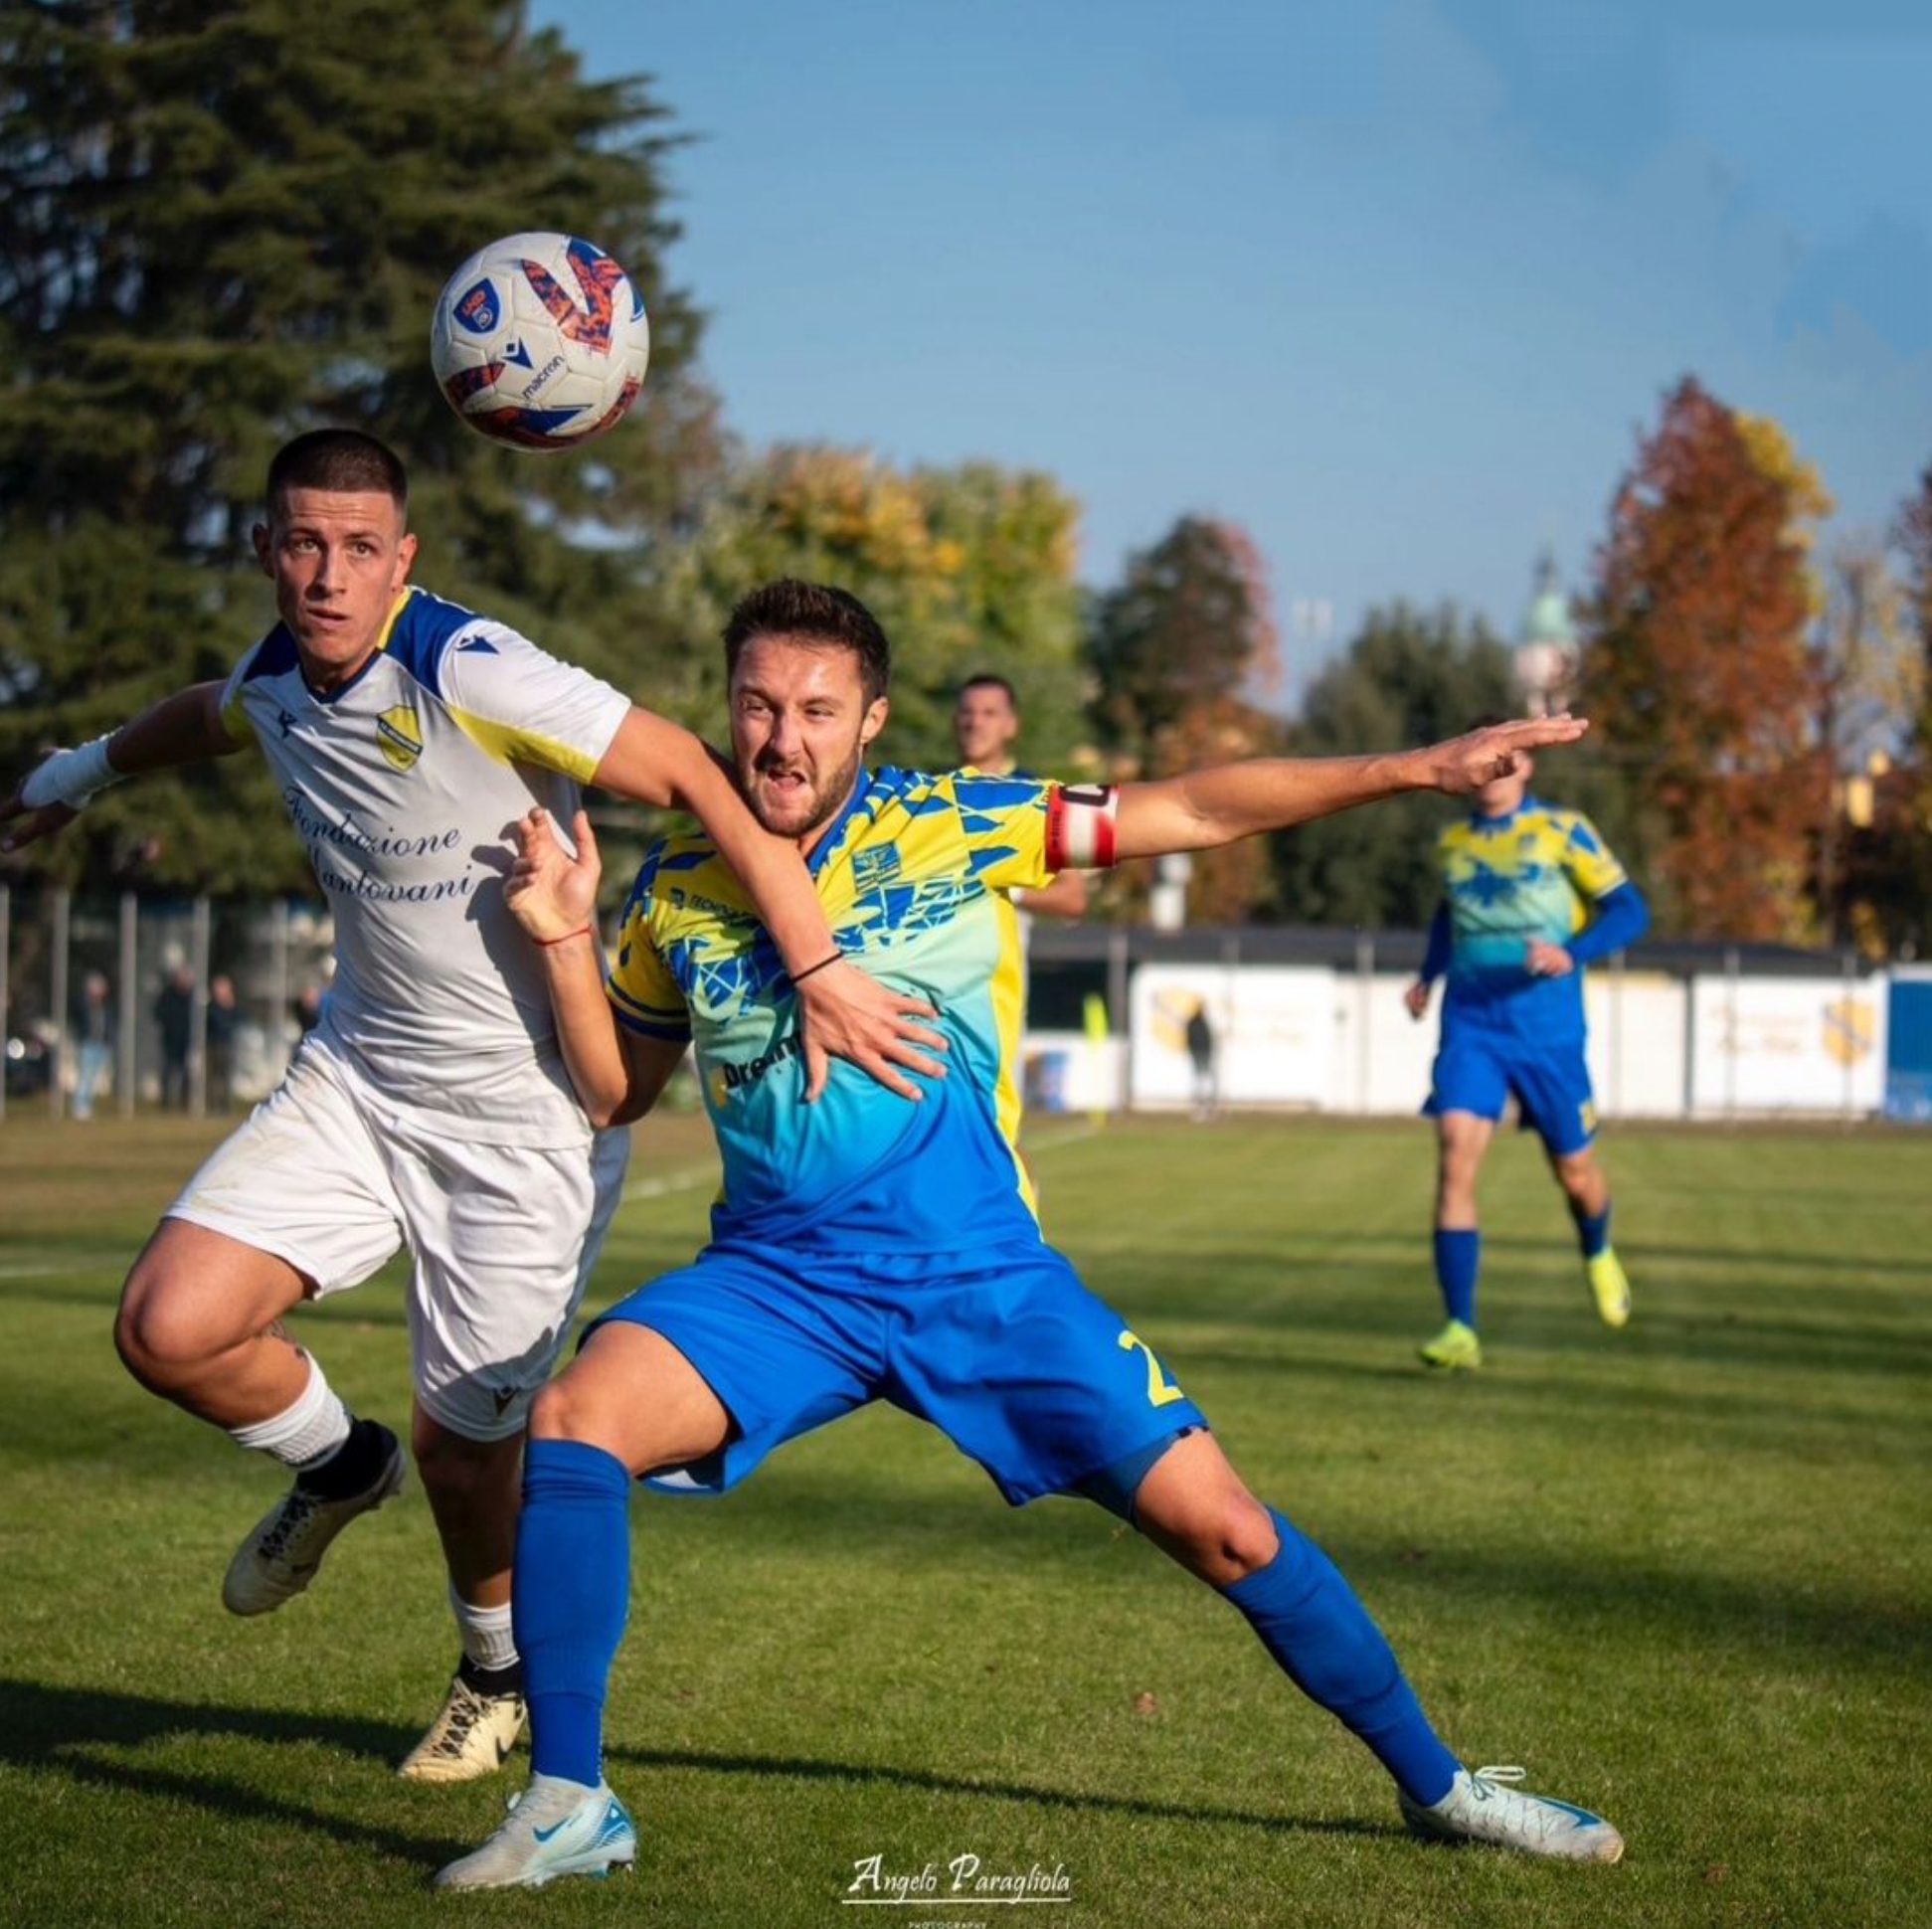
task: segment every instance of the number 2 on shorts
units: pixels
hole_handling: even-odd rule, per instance
[[[1178,1386],[1165,1379],[1162,1369],[1151,1348],[1133,1331],[1125,1329],[1119,1335],[1118,1344],[1124,1350],[1139,1350],[1144,1357],[1147,1375],[1147,1394],[1150,1406],[1159,1407],[1182,1398],[1183,1394]]]

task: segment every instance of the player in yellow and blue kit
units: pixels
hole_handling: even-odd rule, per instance
[[[1481,1243],[1477,1209],[1477,1177],[1507,1100],[1514,1095],[1524,1126],[1537,1131],[1572,1213],[1597,1311],[1606,1325],[1622,1327],[1631,1314],[1629,1281],[1610,1241],[1610,1187],[1594,1148],[1596,1118],[1585,1056],[1584,966],[1637,941],[1650,923],[1646,901],[1586,817],[1528,796],[1533,761],[1528,756],[1479,790],[1475,814],[1444,829],[1437,849],[1443,892],[1421,973],[1406,995],[1411,1014],[1422,1017],[1433,981],[1447,976],[1432,1093],[1424,1110],[1437,1120],[1439,1154],[1433,1254],[1447,1322],[1420,1350],[1425,1364],[1449,1371],[1481,1365],[1476,1310]]]
[[[1009,970],[1001,972],[996,999],[1001,1016],[1003,1048],[1014,1065],[1019,1065],[1026,1026],[1031,922],[1037,915],[1075,922],[1086,915],[1090,897],[1084,873],[1068,869],[1034,890],[1016,886],[1001,894],[1011,916],[1014,940]],[[1035,775],[1018,766],[1013,750],[1021,727],[1016,694],[1009,679],[988,670],[971,673],[959,687],[954,714],[954,736],[961,768],[975,775],[1027,779]],[[1023,1100],[1017,1077],[1002,1089],[1002,1128],[1017,1139]]]
[[[495,1837],[438,1876],[442,1888],[532,1886],[632,1861],[635,1830],[602,1775],[602,1710],[629,1597],[628,1494],[633,1477],[691,1491],[730,1489],[783,1442],[878,1399],[939,1426],[1016,1504],[1046,1493],[1082,1494],[1115,1511],[1237,1608],[1293,1681],[1358,1735],[1389,1771],[1412,1829],[1581,1860],[1616,1860],[1623,1841],[1600,1817],[1470,1774],[1435,1734],[1376,1625],[1321,1551],[1248,1491],[1166,1363],[1043,1242],[998,1097],[1010,1074],[994,994],[1014,946],[997,897],[1068,868],[1221,843],[1416,787],[1467,792],[1533,744],[1569,742],[1583,727],[1565,718],[1512,724],[1422,753],[1308,762],[1262,761],[1113,790],[1006,778],[865,770],[862,757],[886,720],[887,640],[867,612],[843,592],[784,581],[741,601],[725,632],[735,777],[755,816],[803,852],[840,949],[931,1008],[951,1066],[907,1106],[838,1073],[816,1106],[800,1106],[792,990],[817,964],[789,978],[744,896],[703,836],[675,836],[651,850],[630,896],[607,985],[591,929],[597,877],[588,821],[578,819],[573,859],[533,811],[506,894],[542,956],[567,1066],[591,1117],[606,1124],[646,1110],[691,1041],[725,1169],[710,1242],[692,1264],[638,1290],[606,1314],[533,1412],[516,1566],[515,1620],[532,1707],[532,1787]]]

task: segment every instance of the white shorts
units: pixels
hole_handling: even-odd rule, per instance
[[[482,1442],[505,1438],[522,1429],[531,1398],[556,1368],[620,1193],[629,1136],[624,1128],[599,1133],[587,1143],[553,1147],[506,1146],[443,1137],[420,1114],[399,1115],[313,1037],[300,1049],[283,1083],[205,1162],[167,1213],[276,1256],[305,1277],[315,1300],[362,1284],[404,1246],[414,1259],[407,1304],[414,1390],[429,1417],[460,1436]]]

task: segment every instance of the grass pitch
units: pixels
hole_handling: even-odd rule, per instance
[[[1486,1176],[1485,1371],[1433,1380],[1412,1351],[1439,1320],[1426,1261],[1431,1148],[1422,1125],[1288,1121],[1039,1126],[1031,1141],[1051,1232],[1204,1405],[1249,1484],[1324,1542],[1382,1622],[1445,1736],[1473,1762],[1525,1762],[1532,1786],[1603,1809],[1630,1839],[1620,1868],[1571,1868],[1410,1843],[1371,1758],[1282,1682],[1236,1615],[1092,1506],[1052,1500],[1014,1514],[942,1439],[879,1409],[792,1446],[725,1502],[636,1499],[631,1626],[613,1688],[609,1774],[639,1818],[637,1874],[518,1896],[432,1897],[428,1876],[489,1832],[522,1772],[448,1791],[399,1783],[391,1768],[435,1708],[455,1652],[429,1514],[416,1489],[344,1537],[313,1592],[261,1623],[226,1618],[217,1591],[231,1548],[279,1489],[264,1467],[135,1388],[113,1359],[108,1324],[120,1278],[159,1210],[217,1133],[171,1120],[61,1125],[15,1116],[0,1127],[0,1923],[345,1929],[450,1920],[843,1929],[859,1863],[940,1884],[888,1923],[1118,1925],[1900,1925],[1930,1918],[1925,1817],[1932,1805],[1932,1140],[1876,1131],[1615,1131],[1606,1141],[1638,1314],[1623,1335],[1596,1325],[1559,1199],[1530,1143],[1499,1140]],[[647,1126],[594,1303],[688,1255],[703,1237],[709,1151],[693,1120]],[[393,1422],[407,1413],[406,1336],[393,1273],[299,1321],[346,1397]],[[984,1875],[1064,1877],[1033,1907],[949,1892],[951,1862],[971,1855]]]

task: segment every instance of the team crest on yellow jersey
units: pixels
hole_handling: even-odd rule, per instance
[[[420,758],[423,748],[422,729],[415,710],[407,705],[401,705],[380,714],[377,721],[377,734],[379,747],[387,763],[398,772],[408,772]]]

